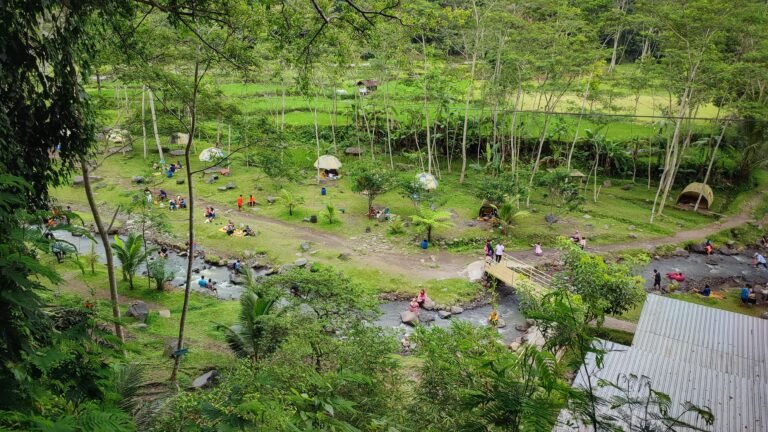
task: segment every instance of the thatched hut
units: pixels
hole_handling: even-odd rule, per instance
[[[690,184],[682,191],[678,197],[677,202],[678,205],[689,205],[694,206],[701,195],[701,200],[698,208],[707,209],[712,205],[714,197],[712,189],[704,183],[695,182]]]

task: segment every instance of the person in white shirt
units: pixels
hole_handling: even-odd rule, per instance
[[[762,255],[759,253],[755,253],[754,257],[755,259],[755,267],[757,268],[761,266],[762,266],[767,269],[768,269],[768,265],[766,262],[766,258]]]
[[[495,259],[498,264],[501,260],[505,248],[503,244],[499,243],[495,246]]]

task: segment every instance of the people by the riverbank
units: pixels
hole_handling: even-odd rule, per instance
[[[661,274],[657,269],[653,269],[653,276],[654,280],[653,287],[654,291],[656,289],[661,290]]]
[[[714,251],[713,245],[709,239],[708,238],[705,242],[704,246],[706,254],[709,256],[713,255]]]
[[[761,265],[764,269],[768,270],[768,262],[767,264],[766,259],[762,254],[758,253],[755,253],[753,257],[754,258],[754,262],[755,268],[759,268]]]
[[[751,284],[746,284],[741,290],[740,297],[742,304],[749,305],[755,305],[757,302],[757,298],[755,294]]]
[[[426,294],[425,289],[421,289],[417,297],[417,302],[420,308],[424,308],[424,304],[427,299],[428,298]]]
[[[693,290],[694,292],[703,296],[704,297],[709,297],[711,294],[711,287],[708,285],[710,284],[705,284],[704,288],[700,290],[696,289]]]
[[[409,310],[410,312],[418,314],[420,311],[420,306],[418,302],[416,297],[412,298],[409,304]]]

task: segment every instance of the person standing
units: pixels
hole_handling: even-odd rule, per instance
[[[238,210],[241,211],[242,211],[243,203],[243,198],[242,194],[238,196],[237,202]]]
[[[494,253],[492,244],[491,244],[490,240],[486,240],[485,247],[485,248],[486,261],[492,261],[494,257],[493,258]]]
[[[654,280],[653,289],[656,289],[661,290],[661,275],[656,268],[653,271],[654,276]]]
[[[534,244],[534,252],[536,256],[542,256],[543,254],[543,252],[540,241]]]
[[[500,263],[505,248],[503,244],[502,243],[498,243],[495,248],[495,262]]]

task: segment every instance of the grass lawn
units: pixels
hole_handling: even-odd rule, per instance
[[[692,293],[673,293],[668,297],[680,300],[719,309],[751,316],[758,317],[764,312],[768,311],[768,306],[747,306],[742,304],[740,298],[740,289],[737,288],[726,291],[725,299],[708,298]]]

